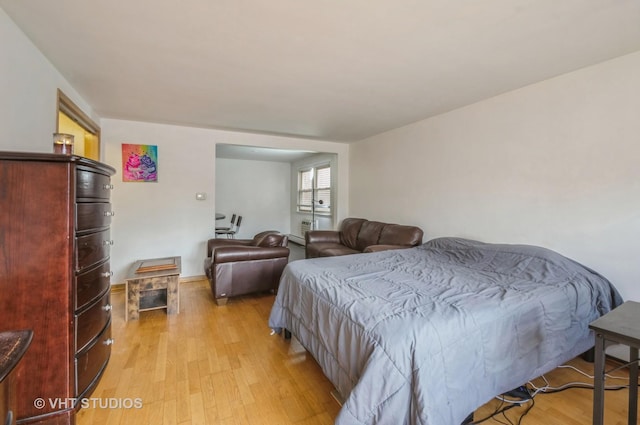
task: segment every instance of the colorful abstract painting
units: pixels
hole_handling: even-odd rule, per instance
[[[158,165],[157,145],[122,144],[122,174],[124,182],[158,182],[158,176],[157,163]]]

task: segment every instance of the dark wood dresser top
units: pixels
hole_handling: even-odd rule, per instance
[[[116,173],[116,169],[107,164],[103,163],[87,158],[75,155],[57,154],[52,153],[30,152],[8,151],[0,151],[0,159],[4,160],[21,161],[32,161],[55,162],[71,162],[96,168],[104,171],[112,175]]]

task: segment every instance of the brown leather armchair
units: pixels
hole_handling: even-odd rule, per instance
[[[287,236],[276,231],[266,231],[255,235],[253,239],[210,239],[207,243],[207,257],[204,262],[204,270],[209,281],[214,299],[218,305],[225,305],[229,297],[264,291],[277,291],[282,271],[288,262],[289,252]]]

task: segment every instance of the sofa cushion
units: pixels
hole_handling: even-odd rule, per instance
[[[356,245],[355,249],[361,252],[368,246],[377,244],[381,234],[382,230],[386,224],[381,222],[373,221],[365,221],[362,225],[358,234]]]
[[[351,249],[357,249],[357,243],[358,235],[361,229],[361,226],[368,220],[360,218],[347,218],[342,221],[340,231],[340,243],[345,246]]]
[[[422,243],[423,232],[419,227],[394,224],[387,224],[382,230],[378,243],[382,245],[401,245],[416,246]]]
[[[307,257],[310,258],[338,256],[360,253],[360,251],[355,250],[338,243],[329,243],[331,242],[324,243],[320,243],[315,243],[307,246]]]

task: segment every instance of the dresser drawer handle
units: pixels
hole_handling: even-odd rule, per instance
[[[115,340],[113,338],[109,338],[105,340],[104,339],[103,344],[108,346],[114,344]]]
[[[108,272],[103,272],[101,275],[106,278],[108,277],[112,277],[113,275],[113,271],[106,271]]]
[[[114,241],[112,240],[107,240],[102,243],[105,245],[113,245],[114,243]]]
[[[103,189],[108,190],[113,190],[114,188],[115,187],[111,184],[104,184],[103,187]]]
[[[111,217],[115,215],[115,212],[111,211],[105,211],[104,214],[104,216],[109,217]]]
[[[107,304],[102,307],[102,308],[104,311],[108,311],[107,312],[112,310],[112,305],[108,304]]]

